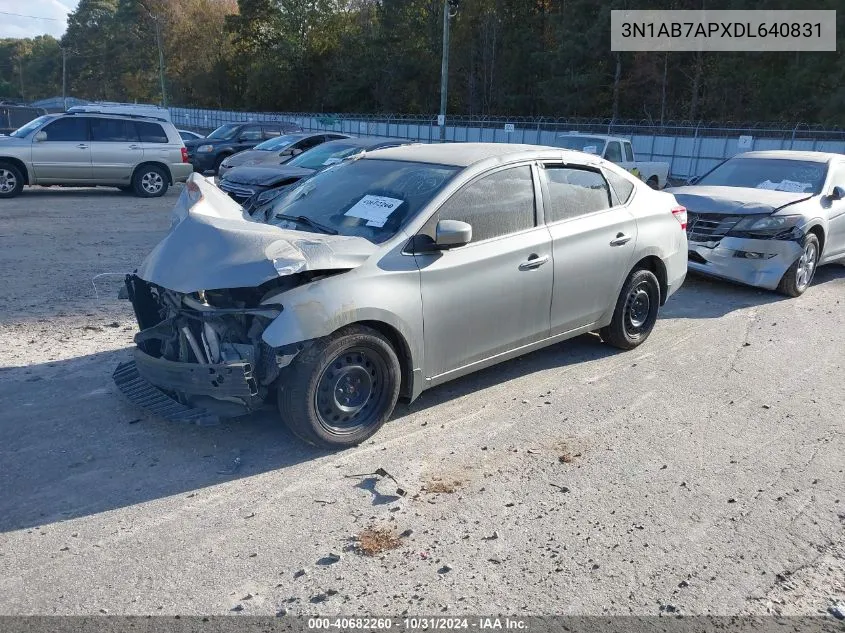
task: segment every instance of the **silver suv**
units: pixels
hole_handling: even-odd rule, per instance
[[[142,197],[161,197],[172,183],[185,181],[192,171],[184,144],[178,132],[169,121],[149,116],[84,112],[70,112],[41,116],[18,129],[9,136],[0,138],[0,199],[17,196],[26,185],[114,186]]]

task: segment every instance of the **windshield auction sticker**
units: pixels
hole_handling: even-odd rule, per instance
[[[611,51],[631,51],[685,51],[689,52],[700,51],[836,51],[836,10],[611,10]]]
[[[344,215],[354,217],[367,220],[367,226],[382,228],[390,216],[404,201],[400,199],[373,195],[365,195],[352,207]]]

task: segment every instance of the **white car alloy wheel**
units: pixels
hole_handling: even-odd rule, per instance
[[[10,194],[17,188],[18,182],[16,174],[8,169],[0,168],[0,194]]]

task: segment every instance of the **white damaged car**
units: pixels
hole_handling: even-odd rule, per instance
[[[819,265],[845,260],[845,156],[831,153],[788,151],[757,151],[740,154],[722,163],[689,186],[667,189],[688,211],[689,269],[696,272],[767,289],[777,290],[795,298],[807,290]]]

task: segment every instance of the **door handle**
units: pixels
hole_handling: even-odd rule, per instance
[[[527,260],[523,262],[519,265],[519,269],[524,271],[529,270],[533,270],[538,268],[549,261],[549,256],[547,255],[541,257],[536,254],[531,254]]]
[[[142,147],[136,144],[131,144],[129,147],[129,149],[135,150],[142,149]]]
[[[84,143],[81,143],[76,146],[76,147],[80,149],[88,149],[89,147],[89,145]]]
[[[629,236],[624,235],[626,234],[619,232],[615,239],[610,242],[610,246],[622,246],[628,243],[632,238]]]

